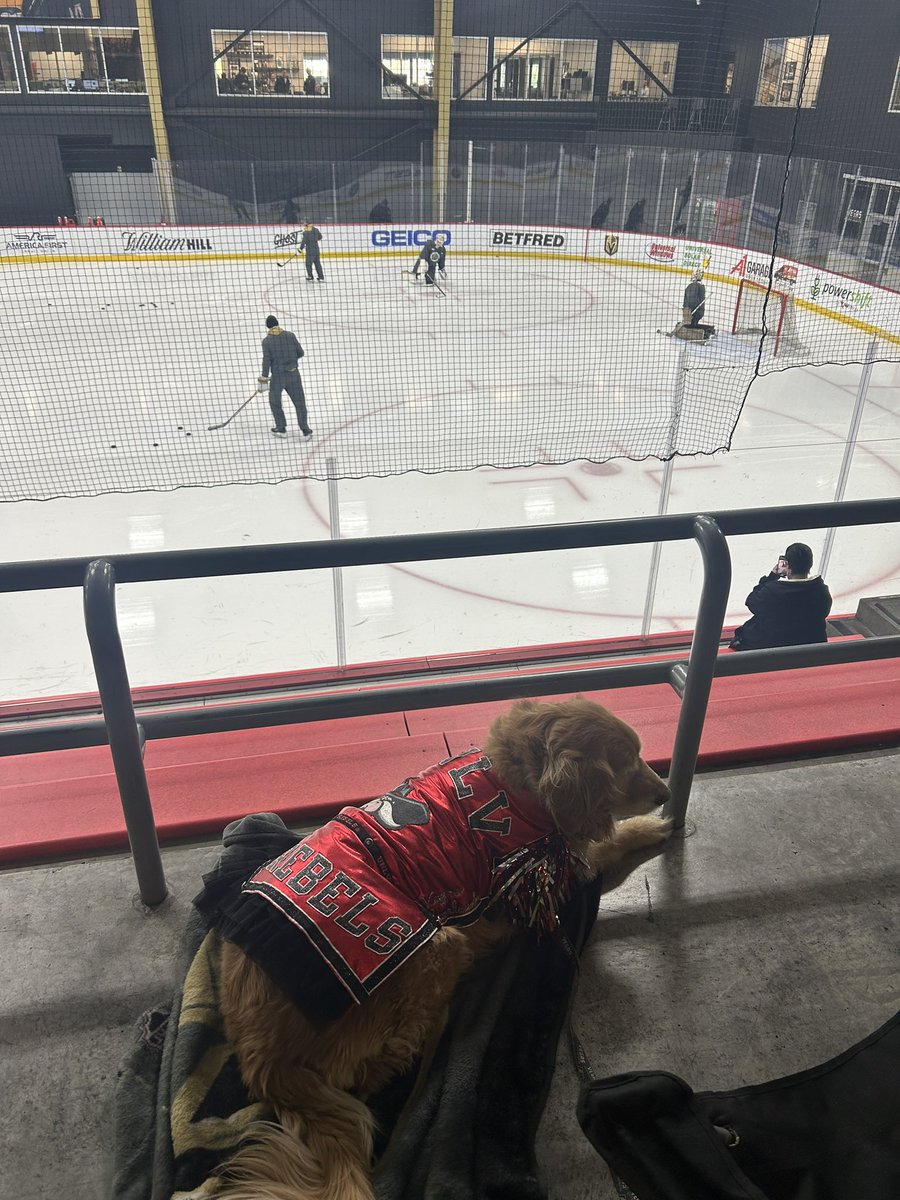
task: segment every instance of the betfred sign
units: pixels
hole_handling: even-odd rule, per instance
[[[657,242],[647,243],[646,250],[647,257],[655,261],[668,262],[673,262],[675,257],[675,244]]]
[[[492,244],[497,245],[523,246],[524,247],[535,246],[559,248],[565,245],[566,235],[535,232],[529,232],[494,230],[492,234]]]
[[[449,245],[452,239],[450,231],[445,229],[381,229],[371,232],[371,245],[378,247],[412,247],[421,246],[431,240],[440,236],[444,239],[445,244]]]

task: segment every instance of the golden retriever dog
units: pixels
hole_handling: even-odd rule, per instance
[[[669,798],[668,787],[641,758],[639,738],[628,725],[585,697],[556,703],[518,701],[492,723],[483,748],[452,758],[360,809],[345,808],[334,820],[258,870],[228,901],[198,897],[198,904],[221,934],[221,1009],[248,1090],[276,1110],[278,1122],[261,1123],[223,1170],[219,1194],[233,1200],[373,1200],[370,1172],[374,1120],[365,1102],[439,1037],[460,975],[518,923],[550,929],[571,881],[583,881],[619,863],[629,852],[661,842],[671,831],[671,821],[651,813]]]

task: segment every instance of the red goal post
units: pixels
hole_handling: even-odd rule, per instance
[[[739,284],[732,322],[732,334],[766,334],[772,338],[771,349],[773,356],[777,356],[781,349],[791,345],[799,347],[797,334],[792,290],[789,281],[779,281],[770,288],[767,283],[742,278]]]

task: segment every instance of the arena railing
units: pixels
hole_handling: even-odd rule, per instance
[[[576,524],[121,555],[91,560],[81,558],[0,565],[0,593],[83,586],[85,619],[104,717],[29,723],[0,730],[0,757],[109,743],[142,900],[151,908],[165,900],[167,889],[143,759],[145,738],[173,737],[496,700],[668,682],[682,699],[667,780],[672,794],[668,809],[677,826],[684,824],[713,678],[900,656],[900,636],[718,655],[731,578],[731,561],[726,536],[900,522],[900,498],[662,516]],[[549,672],[518,673],[510,677],[384,687],[336,686],[325,694],[192,707],[136,715],[116,615],[115,584],[476,557],[580,548],[690,540],[697,541],[703,562],[703,581],[689,657]]]

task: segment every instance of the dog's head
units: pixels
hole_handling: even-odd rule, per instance
[[[497,772],[513,791],[529,791],[550,814],[557,827],[570,843],[609,838],[615,819],[647,813],[669,799],[669,788],[640,757],[640,741],[632,728],[599,705],[581,696],[557,703],[519,701],[492,723],[484,747]]]

